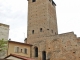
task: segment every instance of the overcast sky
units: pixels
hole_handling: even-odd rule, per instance
[[[9,32],[9,38],[10,38],[14,41],[23,42],[25,37],[27,36],[27,11],[28,3],[27,5],[28,1],[26,0],[0,0],[0,23],[4,23],[5,24],[10,25]],[[80,34],[79,31],[80,33],[80,0],[54,0],[57,6],[56,7],[57,20],[58,26],[58,32],[59,34],[68,32],[72,32],[73,31],[79,38]]]

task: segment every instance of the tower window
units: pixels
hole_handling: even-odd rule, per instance
[[[42,60],[46,60],[46,52],[44,50],[42,53]]]
[[[53,30],[51,30],[52,32],[53,34]]]
[[[50,2],[52,1],[50,0],[49,0]]]
[[[57,34],[55,31],[55,36]]]
[[[39,48],[35,47],[35,57],[38,57],[38,49]]]
[[[40,32],[42,32],[42,28],[40,28]]]
[[[32,0],[32,2],[35,2],[37,0]]]
[[[32,34],[34,34],[34,30],[32,30]]]

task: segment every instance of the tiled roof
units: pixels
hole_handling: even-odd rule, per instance
[[[13,57],[25,60],[35,60],[35,59],[23,56],[14,54],[11,54],[4,58],[5,59],[6,59],[11,56],[13,56]]]
[[[30,44],[19,42],[9,40],[8,42],[10,42],[22,44],[32,46],[31,44]]]

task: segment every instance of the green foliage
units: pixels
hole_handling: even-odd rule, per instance
[[[5,40],[4,39],[0,40],[0,53],[5,50],[7,49],[7,43],[9,43]]]

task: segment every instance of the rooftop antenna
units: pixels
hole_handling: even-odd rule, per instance
[[[23,31],[24,37],[25,39],[25,33]]]

